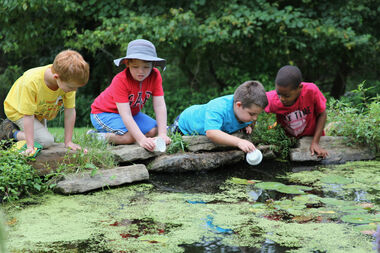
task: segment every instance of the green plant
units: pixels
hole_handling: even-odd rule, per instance
[[[90,136],[86,135],[88,128],[75,128],[73,136],[73,142],[80,145],[83,149],[87,149],[87,153],[84,153],[84,150],[80,150],[74,154],[66,154],[64,161],[60,164],[59,171],[63,173],[76,172],[87,169],[91,169],[94,173],[100,168],[111,168],[116,166],[115,160],[111,152],[108,151],[108,144],[103,141],[98,140]],[[64,128],[49,128],[49,130],[54,136],[56,142],[64,142]]]
[[[278,154],[283,159],[287,159],[289,154],[290,148],[294,146],[296,142],[296,138],[287,136],[284,129],[279,125],[272,127],[276,120],[274,114],[260,114],[259,118],[251,135],[251,138],[254,143],[269,145],[273,145],[274,149],[273,151]]]
[[[39,177],[32,166],[28,164],[28,159],[17,152],[10,149],[0,149],[0,201],[11,201],[19,199],[23,195],[29,195],[33,193],[37,193],[42,192],[48,189],[48,184],[44,183],[43,179]]]
[[[169,132],[169,137],[170,137],[172,141],[170,145],[168,147],[166,153],[171,154],[177,153],[181,151],[183,152],[187,150],[188,146],[188,143],[184,142],[182,138],[182,135],[178,133],[173,133]]]
[[[377,154],[380,150],[380,101],[380,97],[378,96],[369,101],[365,102],[365,106],[361,108],[355,108],[352,104],[332,99],[328,105],[328,116],[332,126],[328,131],[329,135],[344,136],[348,138],[348,143],[366,144],[376,148]]]

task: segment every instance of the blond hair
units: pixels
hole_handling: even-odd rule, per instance
[[[55,57],[52,68],[52,72],[58,74],[60,79],[63,81],[68,82],[70,81],[81,86],[86,84],[89,79],[89,65],[83,58],[81,54],[76,51],[68,49],[70,50],[65,50],[61,52]]]
[[[238,102],[239,100],[242,104],[243,108],[251,107],[253,103],[254,104],[264,109],[268,104],[268,102],[265,90],[262,84],[258,81],[246,81],[237,88],[234,93],[234,103]]]

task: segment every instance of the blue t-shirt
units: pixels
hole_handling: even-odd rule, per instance
[[[178,124],[180,129],[183,134],[188,135],[196,134],[201,135],[205,135],[207,130],[220,130],[227,133],[232,133],[245,127],[252,123],[252,122],[243,123],[238,121],[234,114],[233,103],[233,95],[228,95],[222,97],[216,98],[210,101],[206,104],[190,106],[181,113]]]

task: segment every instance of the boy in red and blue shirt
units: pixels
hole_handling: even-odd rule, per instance
[[[167,113],[162,84],[162,78],[160,72],[155,66],[161,66],[164,70],[166,62],[164,59],[157,57],[156,51],[154,45],[149,41],[140,39],[129,42],[126,56],[118,59],[114,60],[115,65],[125,64],[126,68],[115,76],[110,84],[95,100],[91,106],[91,121],[97,131],[90,130],[87,134],[93,134],[99,139],[105,139],[110,142],[116,144],[129,144],[137,142],[142,147],[150,151],[154,151],[155,145],[154,137],[158,134],[168,145],[171,141],[167,134]],[[156,120],[140,111],[149,97],[153,97],[153,106],[156,116]]]
[[[314,136],[310,147],[310,151],[312,155],[316,154],[317,156],[325,158],[328,154],[327,150],[320,147],[319,142],[320,138],[324,133],[323,129],[327,118],[326,107],[326,99],[318,88],[314,83],[310,83],[302,82],[302,75],[300,69],[294,66],[287,65],[283,67],[278,71],[275,82],[276,89],[271,91],[267,92],[267,96],[269,104],[264,110],[268,113],[276,113],[277,122],[284,128],[289,135],[296,137],[309,136]]]

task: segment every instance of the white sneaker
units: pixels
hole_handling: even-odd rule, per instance
[[[106,133],[101,133],[95,130],[90,129],[90,131],[89,129],[86,133],[86,135],[92,136],[91,137],[96,139],[99,140],[103,140],[107,139],[105,137]]]

